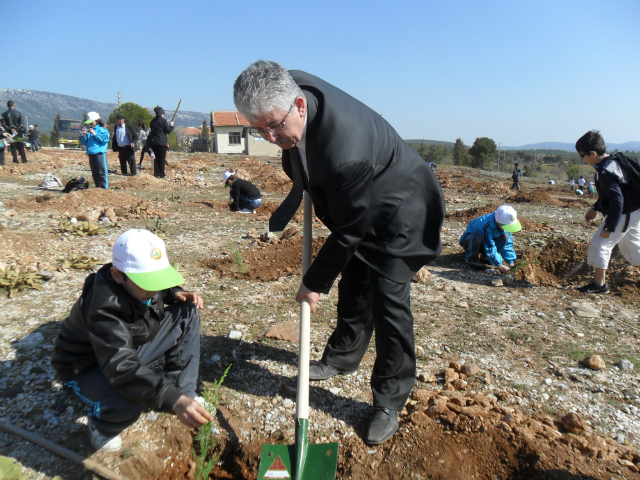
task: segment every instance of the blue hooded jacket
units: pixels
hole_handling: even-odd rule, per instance
[[[110,137],[109,132],[103,127],[97,124],[94,128],[95,134],[88,133],[80,137],[81,144],[86,146],[86,152],[88,155],[102,153],[106,153]]]
[[[517,257],[513,247],[513,238],[512,233],[501,231],[495,221],[495,213],[493,212],[471,220],[458,242],[462,246],[469,236],[476,234],[482,234],[484,238],[484,250],[487,257],[492,265],[501,266],[503,259],[508,263],[514,263]],[[501,238],[506,234],[508,235],[508,239],[500,249],[495,242],[502,244]],[[467,259],[472,260],[472,251],[467,253]]]

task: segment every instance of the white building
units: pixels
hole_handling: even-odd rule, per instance
[[[241,114],[235,111],[211,111],[211,129],[215,135],[214,152],[222,154],[241,154],[253,156],[281,156],[281,148],[264,140],[261,136],[254,132],[246,118]]]

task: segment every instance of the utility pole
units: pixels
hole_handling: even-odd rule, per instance
[[[120,93],[118,90],[117,95],[117,109],[119,112],[121,102],[120,97]]]
[[[500,144],[501,146],[500,142],[498,145],[498,156],[497,160],[498,172],[500,171]]]

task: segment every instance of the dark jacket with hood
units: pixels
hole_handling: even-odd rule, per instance
[[[157,411],[171,412],[181,395],[173,383],[141,363],[137,353],[139,347],[151,341],[158,334],[160,322],[164,317],[164,304],[177,302],[174,293],[183,289],[177,287],[160,292],[146,305],[131,297],[111,276],[110,263],[87,277],[80,297],[73,307],[70,314],[64,321],[54,342],[51,364],[62,382],[67,382],[92,369],[99,368],[116,391],[122,396]]]
[[[630,184],[628,176],[619,165],[615,158],[622,153],[618,153],[607,157],[599,163],[593,166],[596,170],[595,181],[596,187],[598,194],[598,199],[592,208],[605,216],[605,224],[603,230],[609,232],[614,232],[622,215],[631,213],[640,208],[640,205],[636,202],[631,190],[638,187]]]
[[[230,192],[230,196],[232,200],[231,209],[239,208],[240,195],[244,195],[250,199],[254,199],[261,198],[261,194],[259,190],[255,185],[248,181],[240,178],[235,178],[231,187]]]
[[[24,135],[27,131],[23,123],[23,117],[21,113],[14,108],[10,108],[2,114],[4,121],[4,126],[10,134],[12,130],[16,130],[20,136]]]
[[[160,115],[156,115],[156,117],[151,121],[150,126],[150,131],[148,136],[146,145],[152,148],[153,145],[164,146],[168,146],[167,135],[170,134],[174,129],[174,127],[170,126],[169,122],[164,118]]]
[[[124,125],[128,136],[130,140],[130,143],[137,144],[138,134],[136,130],[128,123],[125,121]],[[118,144],[116,136],[116,130],[119,126],[117,124],[114,129],[113,137],[112,142],[112,149],[115,153],[120,151],[120,147]],[[132,147],[134,151],[138,151],[137,145],[134,147]]]

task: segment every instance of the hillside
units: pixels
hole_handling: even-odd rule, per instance
[[[515,147],[504,146],[500,148],[504,150],[557,150],[575,152],[575,143],[549,142],[542,142],[540,143],[531,144]],[[640,141],[630,141],[632,142],[618,143],[607,143],[607,147],[609,150],[630,151],[640,151]]]
[[[440,145],[444,145],[446,146],[451,147],[455,144],[452,142],[435,140],[419,139],[405,139],[405,142],[409,144],[417,144],[424,143],[424,145],[436,144]]]
[[[63,117],[81,119],[83,112],[96,111],[106,119],[112,110],[116,108],[116,103],[104,103],[72,96],[34,90],[18,89],[0,89],[0,107],[4,112],[7,100],[14,100],[18,109],[27,117],[30,124],[37,123],[41,131],[47,133],[53,126],[53,121],[57,112],[60,111]],[[209,114],[190,111],[179,111],[175,120],[177,127],[200,126],[203,119],[209,120]],[[167,110],[167,118],[172,115],[173,111]]]

